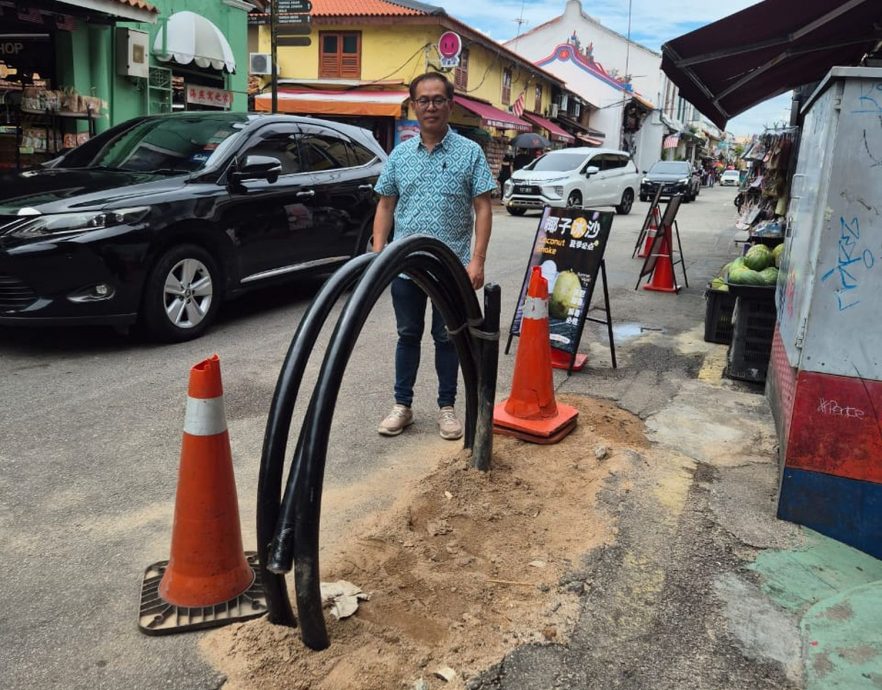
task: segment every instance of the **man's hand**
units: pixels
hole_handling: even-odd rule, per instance
[[[472,284],[473,289],[477,290],[484,286],[484,258],[480,256],[475,255],[466,267],[466,271]]]

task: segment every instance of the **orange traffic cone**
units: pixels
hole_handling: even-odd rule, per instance
[[[658,206],[657,206],[652,209],[652,211],[645,241],[643,247],[638,255],[639,258],[646,258],[650,252],[661,224],[661,218]]]
[[[642,287],[646,290],[658,291],[665,292],[678,292],[680,288],[675,282],[673,267],[673,263],[670,246],[671,242],[670,232],[666,232],[662,240],[660,249],[657,255],[656,263],[649,283]]]
[[[494,432],[514,436],[523,440],[543,444],[555,443],[567,435],[575,427],[578,411],[572,407],[556,403],[554,393],[548,323],[548,287],[539,267],[534,267],[523,309],[521,334],[516,357],[510,398],[494,407]]]
[[[150,566],[146,571],[142,591],[140,626],[144,633],[159,634],[215,626],[263,614],[266,610],[260,585],[242,547],[237,498],[229,438],[225,419],[219,357],[215,355],[191,368],[182,445],[171,546],[171,559]]]

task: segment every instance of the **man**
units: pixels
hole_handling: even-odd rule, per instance
[[[380,197],[373,227],[373,249],[380,252],[385,245],[394,223],[396,240],[416,234],[429,234],[448,245],[463,263],[474,289],[482,288],[484,281],[484,264],[491,231],[492,210],[490,195],[496,184],[482,151],[478,145],[452,131],[448,125],[453,104],[454,86],[441,74],[432,72],[419,76],[410,84],[410,95],[420,126],[420,135],[400,144],[391,154],[375,187]],[[409,279],[399,276],[390,285],[398,335],[395,359],[394,408],[378,427],[380,435],[397,436],[413,422],[413,389],[420,360],[421,340],[425,325],[427,295]],[[455,349],[447,334],[442,316],[433,305],[431,327],[435,348],[435,367],[438,378],[439,431],[443,439],[453,440],[461,438],[464,430],[454,410],[457,387],[458,359]],[[475,236],[474,253],[470,252],[473,225]]]

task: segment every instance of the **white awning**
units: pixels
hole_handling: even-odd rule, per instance
[[[193,63],[202,68],[210,67],[219,70],[225,69],[231,73],[235,72],[235,61],[231,47],[225,36],[217,26],[202,16],[189,11],[173,13],[156,35],[153,48],[154,54],[158,60],[165,62],[173,60],[182,65]]]

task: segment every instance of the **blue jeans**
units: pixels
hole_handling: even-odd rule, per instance
[[[395,357],[395,381],[394,394],[396,403],[411,407],[413,399],[413,390],[420,361],[421,341],[425,325],[427,295],[412,280],[396,277],[391,284],[391,295],[396,318],[398,338]],[[455,347],[448,337],[442,315],[433,304],[431,331],[435,346],[435,367],[438,378],[438,407],[454,406],[457,389],[458,359]]]

